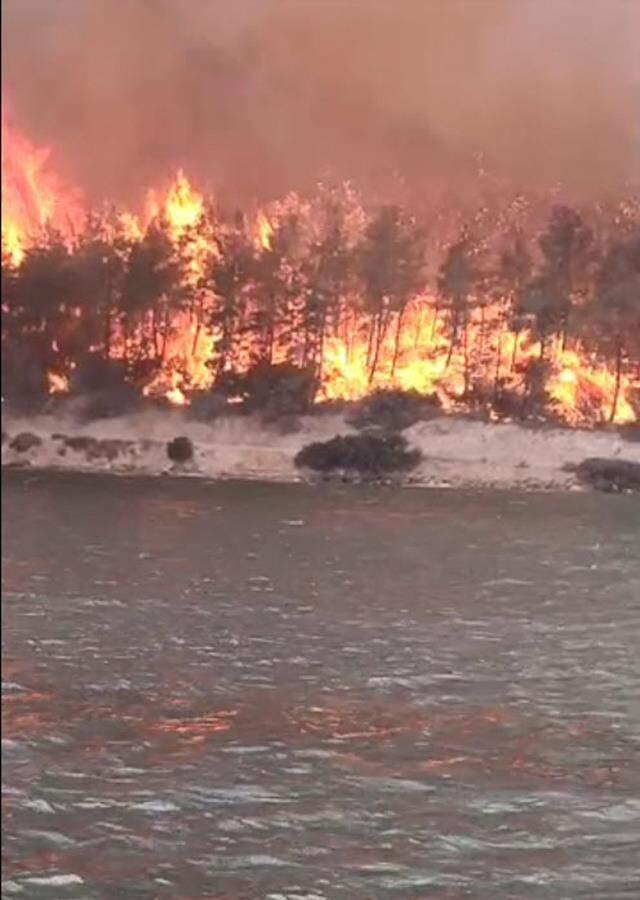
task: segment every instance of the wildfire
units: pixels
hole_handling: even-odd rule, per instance
[[[159,202],[156,193],[153,189],[148,193],[146,216],[147,223],[161,215],[165,216],[170,228],[172,236],[177,240],[189,229],[197,226],[203,214],[204,208],[204,198],[194,190],[183,170],[178,170],[174,181],[169,188],[163,200]]]
[[[119,223],[125,237],[132,242],[136,242],[141,240],[143,236],[143,230],[137,217],[132,212],[124,212],[119,215]]]
[[[392,387],[438,395],[445,410],[469,401],[469,367],[496,391],[518,384],[520,366],[541,356],[540,344],[525,331],[508,331],[499,301],[471,314],[465,333],[465,343],[450,347],[450,326],[434,297],[420,296],[389,317],[377,338],[376,363],[371,365],[372,333],[361,305],[334,317],[322,336],[318,400],[359,399],[375,389]],[[165,191],[150,190],[143,213],[125,211],[118,214],[118,228],[132,246],[144,241],[152,223],[159,223],[169,236],[174,256],[183,265],[186,301],[171,309],[157,372],[143,390],[149,396],[164,396],[173,404],[186,405],[192,390],[211,387],[222,331],[211,323],[214,298],[203,286],[205,274],[220,254],[218,238],[226,226],[215,221],[210,208],[181,169]],[[29,246],[48,227],[53,227],[70,241],[82,232],[85,215],[78,193],[65,185],[50,168],[51,151],[37,148],[2,121],[2,247],[13,266],[19,267]],[[578,425],[605,420],[614,405],[616,422],[632,422],[636,417],[629,397],[635,385],[628,371],[618,373],[582,352],[580,347],[563,348],[558,344],[549,351],[548,395],[567,423]],[[257,258],[273,249],[274,235],[287,215],[306,222],[313,241],[318,239],[309,205],[291,194],[281,204],[259,211],[252,230],[253,254]],[[109,353],[114,358],[125,358],[129,349],[143,343],[141,335],[120,333],[116,327]],[[289,357],[290,326],[272,334],[272,362]],[[48,375],[51,394],[69,391],[68,376],[56,372]],[[283,290],[293,291],[291,270],[284,272]],[[250,348],[243,348],[241,362],[248,367],[252,357]],[[364,212],[352,216],[360,229]]]
[[[21,231],[15,222],[9,221],[5,224],[3,220],[2,231],[2,241],[3,251],[6,251],[13,263],[17,265],[22,261],[24,254],[23,237]]]
[[[601,366],[594,366],[574,352],[561,349],[558,353],[557,372],[551,377],[548,387],[549,394],[562,410],[569,424],[578,425],[593,414],[607,398],[612,398],[615,390],[615,376],[608,368]],[[620,423],[629,423],[635,421],[636,416],[627,396],[632,386],[631,381],[628,377],[623,377],[623,382],[616,408],[616,420]]]
[[[448,358],[446,335],[442,321],[434,313],[434,303],[427,298],[420,298],[406,313],[397,346],[391,328],[380,350],[380,360],[373,379],[371,378],[367,340],[361,337],[333,335],[326,342],[323,362],[325,377],[322,389],[324,399],[359,400],[376,388],[395,388],[437,395],[444,410],[453,410],[464,392],[464,356],[462,350]],[[551,352],[551,373],[546,387],[551,399],[567,422],[576,426],[605,417],[615,391],[615,373],[572,350],[563,350],[558,344]],[[493,324],[483,342],[483,351],[493,372],[487,373],[495,381],[501,378],[513,378],[514,358],[521,364],[540,357],[540,342],[527,340],[526,334],[516,335]],[[636,416],[628,398],[633,386],[630,376],[622,376],[616,411],[616,421],[620,423],[634,422]],[[480,343],[480,323],[476,320],[470,324],[470,344],[476,349]],[[485,323],[498,311],[489,309],[484,312]],[[476,363],[482,369],[481,360]]]
[[[52,394],[68,393],[69,389],[69,379],[65,376],[51,372],[48,373],[49,391]]]
[[[444,325],[433,312],[433,306],[427,298],[418,298],[405,313],[398,343],[395,339],[396,321],[390,327],[380,349],[379,360],[373,378],[371,377],[368,341],[362,324],[350,327],[345,333],[332,336],[326,341],[323,363],[325,378],[323,386],[324,398],[332,400],[340,399],[358,400],[370,393],[372,389],[388,387],[416,391],[423,394],[438,393],[444,409],[453,406],[452,396],[462,392],[463,385],[460,373],[460,360],[457,356],[446,366],[446,342],[444,338]]]
[[[272,248],[273,228],[267,216],[261,211],[260,211],[257,218],[257,242],[259,247],[264,250],[269,250]]]
[[[25,137],[7,124],[3,115],[2,124],[2,247],[16,265],[20,263],[31,238],[49,225],[67,236],[82,226],[84,214],[78,192],[69,188],[49,167],[50,148],[37,148]]]

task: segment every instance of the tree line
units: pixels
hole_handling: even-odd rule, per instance
[[[210,335],[208,364],[213,390],[239,392],[248,377],[268,378],[278,368],[303,375],[305,397],[310,403],[322,383],[326,341],[334,334],[365,340],[368,380],[373,388],[382,374],[391,384],[401,357],[405,322],[415,298],[427,298],[442,357],[444,373],[455,358],[462,360],[462,400],[497,406],[513,373],[520,372],[519,392],[531,409],[544,406],[544,385],[554,352],[570,348],[613,370],[616,383],[607,416],[614,420],[623,373],[637,377],[640,363],[640,215],[632,204],[611,213],[554,205],[536,229],[517,219],[497,224],[490,234],[464,222],[446,241],[397,205],[365,210],[349,188],[323,188],[311,199],[290,198],[271,210],[268,233],[259,236],[253,219],[241,213],[225,215],[206,205],[198,222],[178,231],[161,213],[138,235],[116,211],[89,215],[83,230],[71,238],[46,228],[30,244],[18,264],[2,249],[2,336],[4,397],[14,403],[33,403],[47,391],[50,373],[81,379],[82,372],[114,373],[141,390],[169,360],[176,332],[188,323],[191,346],[180,350],[188,356],[202,348],[205,335]],[[537,350],[518,360],[519,335]]]

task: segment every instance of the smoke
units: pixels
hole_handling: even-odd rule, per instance
[[[593,197],[640,178],[640,4],[633,0],[262,0],[3,0],[3,83],[14,120],[38,141],[54,147],[57,166],[96,199],[137,200],[144,189],[182,166],[225,200],[262,200],[293,188],[306,188],[318,177],[351,178],[370,194],[406,200],[450,192],[471,192],[480,184],[546,189],[557,184]]]

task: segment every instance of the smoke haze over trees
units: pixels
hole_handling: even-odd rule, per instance
[[[438,197],[515,184],[534,191],[559,185],[587,196],[640,179],[640,7],[635,0],[345,0],[115,0],[3,0],[3,82],[11,116],[39,143],[55,146],[58,161],[94,202],[106,198],[132,203],[146,187],[182,165],[219,196],[245,203],[309,187],[317,177],[358,178],[358,187],[381,200],[426,204]]]

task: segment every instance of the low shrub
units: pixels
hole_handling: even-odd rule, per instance
[[[119,389],[127,382],[127,366],[123,359],[108,359],[98,354],[90,353],[79,361],[78,365],[72,372],[70,378],[70,387],[72,392],[78,394],[86,394]]]
[[[409,448],[406,439],[400,434],[376,435],[366,433],[357,435],[337,436],[326,442],[314,442],[302,448],[296,456],[294,462],[297,467],[310,469],[318,472],[351,471],[367,475],[379,475],[392,472],[406,471],[416,466],[422,457],[419,450]]]
[[[124,384],[118,387],[108,388],[87,394],[80,398],[76,407],[76,414],[79,420],[87,422],[103,419],[114,418],[133,413],[141,407],[141,399],[135,387],[130,384]]]
[[[506,384],[501,383],[495,392],[491,404],[492,408],[497,417],[501,419],[517,419],[522,418],[523,412],[523,399],[515,389],[509,388]]]
[[[226,413],[229,409],[226,396],[219,391],[196,391],[191,394],[191,399],[190,404],[187,408],[187,413],[189,418],[202,422],[208,422],[213,421]]]
[[[121,455],[127,453],[134,446],[134,442],[120,439],[104,439],[100,441],[98,451],[100,456],[105,458],[110,461],[117,459]]]
[[[9,447],[17,453],[26,453],[31,449],[42,445],[42,440],[39,436],[29,432],[21,432],[10,441]]]
[[[299,417],[292,415],[281,415],[275,419],[263,418],[263,425],[272,432],[282,437],[297,434],[302,430],[303,425]]]
[[[281,415],[300,415],[307,411],[312,405],[315,393],[315,371],[311,368],[300,368],[290,363],[285,363],[274,365],[260,361],[243,374],[225,373],[217,386],[227,397],[236,397],[241,398],[245,412],[262,412],[265,421],[274,421]]]
[[[178,436],[167,443],[166,450],[168,458],[175,463],[185,463],[191,460],[194,455],[194,447],[192,442],[187,436]]]
[[[631,423],[628,423],[618,426],[618,432],[623,439],[632,442],[640,442],[640,422],[635,422]]]
[[[70,395],[74,398],[73,409],[78,419],[85,422],[118,417],[136,412],[141,408],[143,400],[141,392],[141,388],[151,376],[153,369],[136,364],[127,364],[123,359],[107,359],[95,353],[90,353],[84,357],[70,375]]]
[[[67,448],[76,453],[85,453],[89,457],[95,455],[99,442],[96,438],[90,436],[81,435],[77,436],[69,436],[65,438],[64,443]]]
[[[434,417],[440,413],[440,401],[436,394],[422,395],[415,391],[404,391],[403,390],[377,390],[359,402],[347,417],[349,423],[360,430],[377,429],[387,432],[400,432],[421,420]]]
[[[579,480],[597,489],[607,492],[640,491],[640,463],[624,460],[600,458],[588,458],[573,468]]]
[[[133,446],[135,442],[119,439],[99,439],[82,435],[74,436],[52,435],[53,439],[57,438],[63,440],[63,447],[77,453],[84,453],[88,461],[102,459],[113,461],[121,454],[125,453]]]
[[[42,360],[38,358],[34,351],[22,346],[5,346],[3,341],[1,372],[3,405],[9,410],[26,415],[40,413],[48,400],[48,383],[45,366]]]
[[[521,419],[536,418],[552,418],[553,406],[552,399],[547,389],[548,382],[552,364],[545,360],[535,359],[530,359],[517,365],[516,370],[522,378],[524,390],[521,402],[521,411],[520,415]]]

